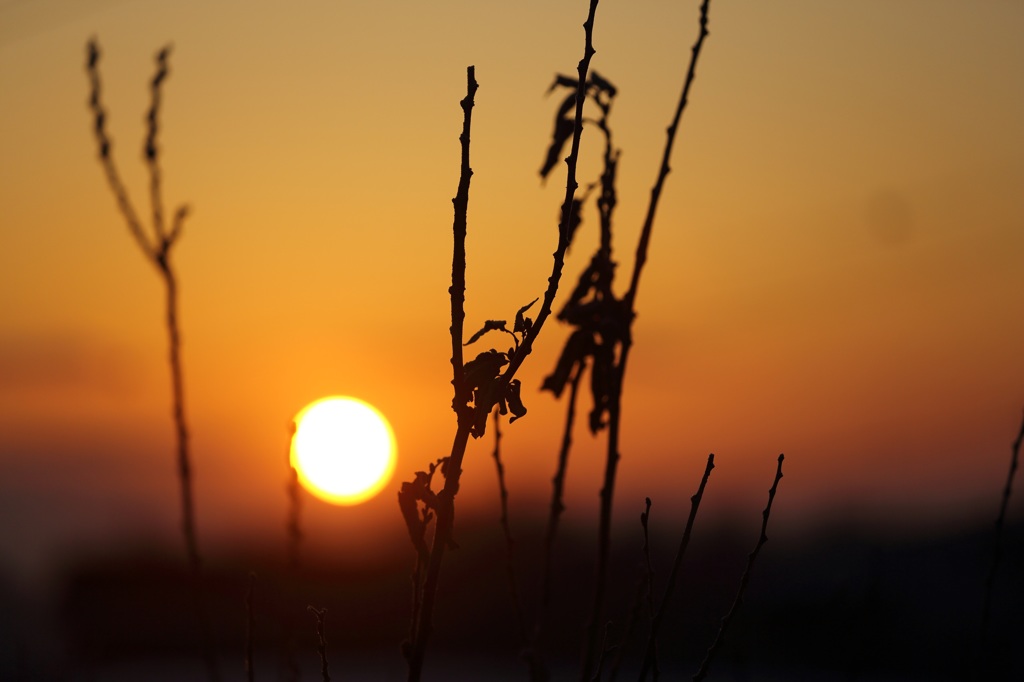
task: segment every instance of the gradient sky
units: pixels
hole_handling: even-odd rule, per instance
[[[404,532],[392,491],[451,446],[448,291],[464,68],[473,63],[479,84],[473,127],[466,328],[505,316],[542,293],[550,267],[564,173],[541,186],[538,176],[558,99],[543,96],[555,73],[573,71],[581,53],[586,1],[276,2],[249,0],[0,0],[0,508],[0,570],[26,572],[85,547],[176,534],[177,508],[161,283],[128,235],[98,165],[86,106],[85,43],[97,37],[114,154],[141,213],[147,211],[141,143],[153,53],[168,42],[174,45],[161,120],[165,199],[195,210],[174,256],[181,281],[187,399],[193,434],[201,541],[283,534],[286,428],[292,416],[316,397],[347,393],[371,402],[390,417],[399,443],[398,475],[385,494],[359,508],[334,508],[306,498],[311,542],[371,543],[362,530],[399,537]],[[993,518],[1024,396],[1024,5],[1005,1],[806,2],[714,2],[708,39],[684,120],[637,304],[634,348],[626,384],[618,516],[632,524],[647,494],[667,513],[683,509],[712,450],[719,461],[705,500],[708,515],[756,524],[779,451],[788,455],[774,522],[781,533],[837,517],[929,529]],[[604,0],[597,11],[593,68],[620,87],[612,122],[622,154],[615,248],[626,275],[696,29],[698,2]],[[552,321],[521,373],[529,416],[504,430],[512,499],[521,506],[547,495],[564,407],[536,389],[556,358],[566,330]],[[586,523],[597,509],[601,446],[580,430],[569,476],[569,520]],[[471,444],[460,498],[462,511],[497,514],[490,438]],[[572,285],[596,242],[591,220],[568,260],[565,282]],[[585,133],[581,178],[593,179],[599,154],[596,135]]]

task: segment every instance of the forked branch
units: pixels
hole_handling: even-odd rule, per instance
[[[486,417],[494,406],[519,389],[513,378],[532,346],[551,310],[563,267],[574,196],[577,185],[575,177],[582,123],[584,91],[578,92],[572,151],[566,160],[568,177],[552,271],[537,320],[522,330],[523,341],[508,360],[508,367],[498,376],[477,386],[470,385],[461,353],[465,287],[465,236],[470,170],[469,162],[470,114],[477,87],[472,66],[467,72],[467,97],[463,100],[464,120],[462,140],[463,161],[458,192],[454,201],[455,211],[452,285],[450,289],[452,317],[453,408],[457,416],[457,429],[443,473],[446,483],[435,499],[435,529],[415,625],[408,653],[409,682],[420,681],[425,651],[431,629],[438,582],[444,553],[451,544],[454,519],[454,499],[458,491],[463,461],[470,434],[480,436],[482,429],[474,429],[474,424],[486,423]],[[598,0],[591,0],[589,14],[585,24],[585,50],[578,69],[583,83],[594,51],[592,44],[592,29]]]
[[[704,473],[697,491],[691,498],[691,507],[680,543],[672,567],[664,595],[654,616],[639,679],[643,682],[652,666],[657,670],[655,657],[657,637],[662,623],[667,612],[678,578],[691,535],[696,516],[708,481],[714,465],[714,453],[709,455]]]
[[[767,504],[762,514],[763,518],[759,539],[754,549],[750,554],[734,601],[723,621],[714,641],[708,651],[697,672],[693,678],[694,682],[699,682],[705,678],[713,660],[724,639],[725,635],[743,600],[744,594],[750,578],[755,561],[761,549],[767,541],[767,527],[772,506],[779,482],[783,476],[782,469],[785,454],[780,454],[777,461],[777,471],[772,485],[769,491]]]
[[[152,215],[151,235],[147,236],[112,157],[112,143],[106,127],[107,115],[102,102],[99,68],[100,51],[96,40],[90,40],[87,46],[86,69],[90,85],[89,107],[93,117],[93,127],[99,158],[115,200],[132,236],[148,261],[156,267],[165,285],[165,320],[169,342],[169,363],[171,371],[174,422],[177,446],[177,458],[182,514],[182,531],[194,586],[193,592],[210,679],[220,679],[210,642],[205,612],[200,599],[200,582],[201,558],[197,539],[192,484],[191,459],[184,401],[184,385],[181,352],[177,281],[171,261],[171,249],[180,237],[188,209],[184,204],[176,210],[169,230],[164,222],[158,138],[162,87],[169,74],[168,59],[171,48],[165,47],[156,54],[156,71],[150,83],[151,101],[146,117],[147,130],[143,154],[149,172]]]

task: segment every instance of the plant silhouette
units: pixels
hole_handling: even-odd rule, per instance
[[[163,86],[169,74],[170,47],[165,47],[156,54],[156,70],[150,82],[150,105],[145,118],[147,125],[143,154],[149,177],[151,220],[149,234],[145,229],[130,199],[112,156],[113,144],[106,127],[107,115],[101,99],[101,83],[99,71],[100,49],[96,40],[90,40],[87,45],[86,68],[90,84],[89,106],[92,113],[99,158],[109,185],[131,234],[146,258],[156,269],[165,286],[165,321],[169,342],[169,362],[171,373],[173,410],[182,519],[181,528],[191,574],[200,634],[209,675],[214,681],[220,677],[210,640],[205,610],[200,596],[202,560],[197,537],[192,479],[192,462],[185,406],[177,277],[172,262],[172,248],[178,243],[190,208],[182,204],[175,211],[169,225],[164,215],[158,135],[160,131],[159,118]]]

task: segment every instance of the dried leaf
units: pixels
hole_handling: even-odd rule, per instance
[[[604,92],[611,98],[615,97],[617,93],[617,88],[607,80],[599,75],[596,71],[591,70],[588,80],[589,80],[590,84],[599,90]]]
[[[545,179],[555,167],[559,161],[566,143],[571,139],[574,129],[574,120],[565,118],[557,118],[555,124],[551,144],[548,148],[544,163],[540,171],[541,179]]]
[[[517,379],[513,379],[509,384],[505,398],[507,401],[509,410],[511,411],[513,416],[509,419],[509,423],[513,423],[518,419],[526,415],[527,409],[524,405],[521,398],[521,382]]]
[[[474,359],[464,364],[464,374],[467,388],[476,389],[483,387],[496,378],[504,365],[508,363],[506,354],[492,349],[481,353]]]
[[[472,337],[462,345],[467,346],[476,341],[489,331],[503,331],[507,333],[511,333],[507,328],[505,320],[487,320],[482,328],[472,335]]]
[[[545,94],[549,94],[559,87],[566,87],[574,89],[578,86],[578,79],[568,76],[560,74],[556,74],[555,80],[548,89]]]
[[[569,379],[574,366],[592,353],[593,343],[592,335],[582,330],[576,330],[568,338],[554,370],[549,376],[544,379],[541,390],[551,391],[556,397],[560,396]]]
[[[540,298],[536,298],[528,304],[522,307],[517,311],[513,331],[517,333],[527,333],[529,330],[527,324],[528,318],[524,318],[524,313],[530,309]],[[532,327],[532,321],[530,325]]]

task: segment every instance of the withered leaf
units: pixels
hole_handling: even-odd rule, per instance
[[[517,310],[513,331],[517,333],[527,333],[532,323],[528,318],[524,318],[524,313],[530,309],[540,298],[535,298],[534,300]]]
[[[486,320],[482,328],[472,335],[470,339],[463,344],[465,346],[471,345],[489,331],[503,331],[507,333],[511,333],[507,328],[505,320]]]
[[[508,362],[506,354],[492,349],[481,353],[474,359],[464,364],[464,374],[467,387],[477,389],[485,386],[495,379],[504,365]]]
[[[509,409],[513,416],[509,419],[509,423],[513,423],[518,419],[526,415],[527,409],[524,405],[521,398],[521,382],[517,379],[513,379],[509,384],[505,398]]]

